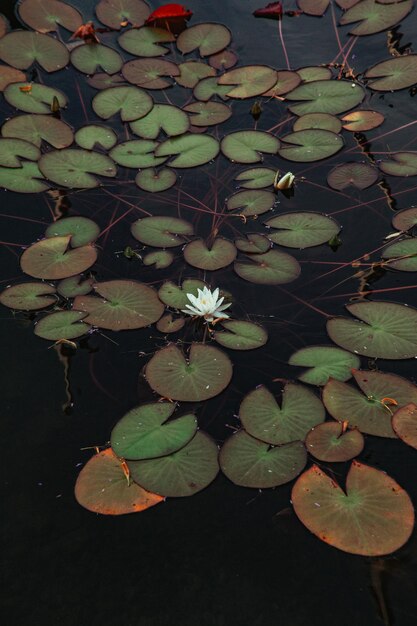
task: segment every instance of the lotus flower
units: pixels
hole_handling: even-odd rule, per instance
[[[287,190],[292,188],[294,184],[295,176],[291,172],[287,172],[284,176],[280,177],[279,176],[279,172],[277,172],[274,182],[274,188],[277,190]]]
[[[186,304],[186,309],[182,310],[183,313],[190,315],[204,318],[208,322],[212,322],[217,319],[228,318],[230,316],[222,312],[229,307],[232,303],[223,304],[224,297],[219,298],[219,288],[215,289],[213,292],[205,286],[203,290],[199,289],[197,297],[190,293],[186,294],[192,305]]]

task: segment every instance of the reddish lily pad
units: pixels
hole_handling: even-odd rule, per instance
[[[185,318],[181,317],[173,318],[172,314],[168,313],[161,317],[158,321],[156,325],[157,330],[162,333],[166,334],[175,333],[182,329],[185,324]]]
[[[395,412],[392,418],[392,425],[394,430],[398,437],[408,445],[416,449],[417,449],[417,405],[412,403],[411,403],[399,409]]]
[[[76,31],[82,24],[82,16],[75,8],[63,2],[54,0],[23,0],[18,6],[18,14],[25,24],[37,31],[41,33],[45,33],[58,30],[58,26],[62,26],[70,31]]]
[[[258,284],[268,284],[272,285],[277,284],[285,284],[293,281],[299,276],[301,269],[297,260],[293,257],[285,253],[274,250],[270,250],[262,254],[254,254],[247,258],[246,262],[241,260],[235,262],[234,267],[235,272],[242,278],[251,282]]]
[[[9,84],[19,82],[26,82],[26,75],[18,69],[13,68],[6,65],[0,65],[0,92],[4,91],[4,90]]]
[[[321,461],[330,462],[343,462],[351,459],[359,455],[362,451],[364,447],[364,437],[357,429],[345,431],[342,423],[338,422],[325,422],[314,427],[308,434],[306,438],[305,443],[308,452]]]
[[[91,329],[91,326],[84,321],[85,314],[77,311],[59,311],[47,315],[35,324],[34,334],[46,340],[58,341],[62,339],[74,339],[84,335]]]
[[[152,57],[165,55],[170,52],[169,47],[160,44],[175,42],[175,36],[166,29],[145,26],[139,29],[132,29],[125,32],[118,38],[119,45],[125,50],[133,55],[141,57]]]
[[[137,240],[146,245],[157,247],[175,247],[185,243],[188,237],[192,236],[194,231],[192,225],[184,220],[175,217],[153,216],[140,219],[133,223],[131,229],[132,234]]]
[[[36,62],[47,72],[54,72],[61,69],[67,65],[69,61],[69,54],[67,48],[60,42],[51,36],[35,32],[25,31],[14,31],[7,34],[0,39],[0,59],[9,65],[19,70],[29,69]]]
[[[330,0],[297,0],[297,4],[300,9],[306,14],[316,16],[320,16],[324,14],[330,4]]]
[[[191,265],[200,269],[214,271],[228,266],[235,260],[237,251],[233,243],[223,238],[216,238],[213,243],[209,246],[201,239],[190,242],[185,247],[183,252],[185,260]]]
[[[30,311],[43,309],[54,304],[57,300],[55,287],[46,283],[32,282],[28,282],[8,287],[0,293],[0,303],[9,308],[19,310]]]
[[[367,163],[351,163],[345,163],[337,166],[327,175],[327,181],[330,187],[340,191],[350,187],[351,186],[361,190],[365,189],[373,185],[378,179],[378,170]]]
[[[72,144],[74,137],[71,127],[62,121],[49,115],[37,114],[39,115],[22,115],[11,118],[3,124],[1,131],[3,137],[13,137],[22,139],[28,141],[40,148],[43,140],[58,149],[65,148]]]
[[[177,47],[184,55],[197,49],[202,57],[209,56],[218,53],[228,46],[231,40],[231,34],[228,28],[221,24],[213,23],[201,23],[186,29],[179,36],[177,40]]]
[[[178,76],[180,72],[177,65],[172,62],[157,58],[144,58],[129,61],[123,66],[122,73],[125,79],[129,82],[146,89],[164,89],[173,85],[173,83],[165,78],[165,76],[172,78]]]
[[[277,71],[277,80],[273,87],[269,89],[262,95],[266,97],[270,97],[281,96],[293,90],[299,85],[301,81],[301,77],[297,72],[284,70]]]
[[[216,54],[210,56],[208,60],[210,65],[215,68],[219,70],[223,70],[228,69],[232,67],[237,63],[238,59],[236,54],[230,50],[224,50]]]
[[[417,223],[417,208],[413,207],[412,208],[404,209],[395,213],[392,220],[392,224],[395,229],[399,231],[407,231],[414,227]]]
[[[99,71],[103,71],[109,74],[119,72],[123,65],[123,61],[119,53],[112,48],[96,43],[89,43],[78,46],[71,52],[71,63],[81,72],[88,74],[93,74]]]
[[[232,113],[230,108],[225,104],[214,102],[194,102],[184,107],[183,110],[189,114],[190,119],[192,126],[205,127],[215,125],[222,123],[231,117]]]
[[[120,30],[125,20],[135,27],[142,26],[150,13],[148,5],[142,0],[100,0],[95,8],[96,15],[101,22],[110,28],[116,30]]]
[[[342,117],[343,125],[343,129],[355,132],[364,132],[375,128],[381,125],[385,118],[381,113],[371,110],[358,110],[347,114]]]
[[[23,272],[33,277],[42,279],[53,280],[64,278],[83,272],[94,264],[97,258],[97,250],[91,245],[82,246],[75,249],[69,249],[71,235],[54,237],[41,240],[33,244],[24,251],[20,261],[21,267]]]
[[[169,163],[170,167],[181,168],[185,168],[196,167],[208,163],[217,157],[219,150],[219,145],[217,140],[210,135],[197,135],[189,133],[176,137],[172,137],[164,141],[156,149],[154,154],[158,157],[175,156]]]

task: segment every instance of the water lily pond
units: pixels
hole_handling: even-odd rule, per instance
[[[249,626],[353,626],[410,626],[417,621],[417,540],[415,524],[417,453],[417,118],[417,15],[413,0],[290,0],[263,4],[253,0],[204,3],[192,0],[185,6],[153,0],[3,0],[0,6],[0,167],[2,395],[6,521],[4,525],[8,624],[19,625]]]

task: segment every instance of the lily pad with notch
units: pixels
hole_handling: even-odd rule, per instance
[[[392,426],[397,436],[408,445],[416,449],[417,449],[417,404],[411,403],[402,407],[395,412],[392,418]]]
[[[70,235],[71,237],[70,243],[72,248],[77,248],[93,242],[97,239],[100,233],[100,227],[91,219],[81,216],[74,216],[60,219],[51,224],[45,231],[45,235],[47,238],[60,236],[59,237]]]
[[[115,30],[121,30],[123,22],[127,21],[134,27],[142,26],[147,18],[150,14],[149,6],[142,0],[100,0],[95,8],[95,12],[99,20],[108,27]]]
[[[385,116],[378,112],[373,110],[357,110],[347,114],[342,117],[343,125],[343,129],[353,132],[364,132],[380,126],[384,122]]]
[[[392,224],[395,229],[399,231],[407,231],[414,227],[417,223],[417,207],[412,207],[410,208],[404,209],[396,212],[393,217]]]
[[[122,74],[127,81],[145,89],[158,90],[167,88],[173,85],[173,82],[164,77],[172,78],[178,76],[180,72],[177,65],[173,62],[157,58],[142,58],[129,61],[123,65]]]
[[[8,33],[0,39],[0,59],[10,66],[20,70],[29,69],[36,62],[48,73],[57,71],[65,67],[69,61],[69,53],[65,45],[49,35],[29,31],[17,30]]]
[[[303,249],[320,245],[327,242],[340,232],[341,227],[335,220],[321,213],[296,211],[291,213],[283,213],[263,223],[269,228],[278,229],[267,234],[268,238],[273,242],[279,245],[294,248]]]
[[[361,0],[345,12],[341,17],[339,23],[342,25],[347,25],[360,23],[349,30],[349,34],[359,36],[369,35],[383,31],[394,26],[399,22],[412,10],[413,4],[413,0],[404,0],[400,2],[392,2],[388,3],[371,0]]]
[[[262,154],[277,154],[280,146],[280,142],[278,138],[267,132],[251,130],[233,132],[224,137],[221,142],[221,150],[223,154],[233,162],[242,163],[254,163],[262,161]]]
[[[285,284],[294,281],[299,275],[301,271],[301,267],[296,259],[290,255],[276,250],[270,250],[262,254],[253,254],[246,257],[246,261],[240,260],[236,261],[234,265],[235,272],[242,278],[250,282],[263,285],[268,284],[272,285],[281,284]]]
[[[0,92],[4,91],[7,86],[12,83],[18,82],[22,83],[22,82],[26,81],[26,77],[25,73],[19,70],[6,65],[0,65]]]
[[[252,322],[241,320],[226,320],[220,322],[223,330],[216,330],[213,336],[215,341],[224,347],[235,350],[249,350],[256,349],[265,345],[268,339],[268,332],[261,326]]]
[[[27,83],[16,82],[8,85],[3,93],[5,100],[13,107],[27,113],[36,113],[48,115],[52,113],[52,104],[55,97],[58,101],[59,105],[62,110],[67,104],[67,98],[64,93],[54,88],[39,84],[32,84],[29,92],[22,91],[21,89],[26,87]]]
[[[216,76],[216,72],[215,69],[203,62],[194,60],[179,64],[178,68],[180,72],[179,76],[176,77],[176,83],[187,88],[193,88],[203,79],[212,76]]]
[[[286,95],[286,101],[290,101],[289,110],[293,113],[300,116],[309,113],[326,113],[336,115],[344,112],[355,107],[362,102],[365,96],[365,92],[362,86],[351,81],[341,80],[316,80],[302,84]],[[296,104],[291,104],[294,100]]]
[[[63,2],[54,0],[23,0],[17,7],[19,17],[28,26],[41,33],[46,33],[58,30],[58,27],[61,26],[70,31],[76,31],[83,23],[82,16],[77,9]]]
[[[206,101],[210,100],[213,96],[217,96],[224,100],[228,99],[227,95],[231,87],[218,84],[218,80],[217,77],[207,77],[207,78],[200,80],[198,84],[194,87],[193,94],[194,98],[200,101]]]
[[[61,339],[71,340],[85,335],[92,327],[84,321],[85,314],[77,311],[59,311],[47,315],[37,322],[34,329],[35,335],[47,340],[58,341]]]
[[[185,317],[180,317],[174,318],[171,313],[167,313],[161,317],[156,324],[156,327],[159,332],[166,334],[175,333],[182,329],[185,324]]]
[[[281,146],[278,152],[281,157],[288,160],[298,162],[311,162],[324,159],[334,155],[342,149],[344,142],[341,136],[328,130],[314,129],[308,129],[294,132],[282,138]]]
[[[196,279],[185,279],[180,287],[171,281],[164,282],[157,293],[160,299],[165,305],[178,310],[183,310],[190,302],[186,295],[189,293],[197,297],[198,293],[198,289],[203,289],[205,285],[203,281]]]
[[[108,119],[119,112],[122,122],[130,122],[141,118],[151,111],[153,104],[152,97],[142,89],[132,86],[118,86],[105,89],[95,95],[92,101],[92,107],[95,113],[100,117],[104,119]]]
[[[327,181],[330,187],[340,191],[348,188],[351,186],[361,190],[365,189],[373,185],[378,179],[379,174],[376,168],[366,163],[351,163],[349,162],[338,165],[333,169],[330,172],[327,177]]]
[[[364,438],[360,431],[356,429],[345,431],[343,423],[328,421],[315,426],[308,434],[305,441],[305,445],[308,452],[318,460],[326,462],[343,462],[353,459],[361,453],[364,447]]]
[[[119,53],[114,48],[97,43],[88,43],[76,47],[71,53],[71,62],[78,71],[91,75],[96,72],[103,71],[109,74],[113,74],[119,72],[123,65],[123,61]]]
[[[118,44],[125,50],[131,54],[140,57],[155,57],[164,55],[170,52],[170,48],[162,44],[167,43],[171,43],[175,41],[175,35],[165,29],[145,26],[140,29],[136,28],[125,31],[118,39]]]
[[[374,91],[394,91],[407,88],[417,83],[417,54],[407,54],[405,55],[396,57],[379,63],[368,69],[365,74],[365,78],[369,81],[367,86]]]
[[[175,157],[169,163],[170,167],[181,168],[187,168],[196,167],[208,163],[216,158],[219,152],[219,143],[215,138],[209,135],[186,133],[177,137],[172,137],[159,144],[155,151],[156,157],[166,157],[171,156]]]
[[[417,175],[417,154],[413,152],[397,152],[390,155],[390,160],[386,161],[382,161],[379,165],[380,169],[386,174],[394,176],[403,176],[405,177]]]
[[[201,23],[188,28],[181,33],[177,39],[177,46],[180,52],[184,54],[197,50],[202,57],[213,55],[223,50],[229,45],[232,36],[230,30],[222,24],[214,23]]]
[[[236,248],[232,242],[223,238],[218,237],[209,245],[201,239],[193,241],[187,244],[183,250],[184,258],[189,264],[200,269],[214,271],[228,266],[235,260],[237,253]]]
[[[385,266],[400,271],[411,272],[417,272],[417,238],[411,237],[413,238],[406,238],[389,245],[383,250],[381,256],[384,261],[389,261]]]
[[[277,71],[268,66],[262,65],[248,65],[229,70],[218,78],[218,85],[227,85],[231,86],[227,94],[229,98],[244,99],[254,97],[264,94],[275,87],[277,83],[278,77]]]
[[[332,77],[332,72],[330,68],[323,66],[308,66],[297,69],[297,72],[302,79],[303,83],[311,82],[321,80],[330,80]]]
[[[305,383],[321,386],[326,384],[330,378],[344,382],[348,380],[352,377],[352,369],[356,369],[360,367],[360,360],[358,356],[340,348],[333,346],[318,345],[305,347],[298,350],[292,354],[288,362],[291,365],[306,368],[308,368],[296,377]]]
[[[60,120],[49,115],[37,114],[38,115],[29,114],[27,115],[22,115],[11,118],[4,123],[1,129],[1,133],[3,137],[14,138],[19,138],[23,140],[28,141],[40,148],[43,141],[58,149],[65,148],[72,144],[74,137],[73,131],[69,125]]]
[[[164,269],[170,266],[174,260],[174,256],[171,251],[163,250],[160,250],[148,253],[143,259],[144,266],[154,265],[155,269]]]
[[[262,214],[273,209],[276,201],[276,197],[274,193],[270,191],[254,189],[256,190],[251,190],[239,191],[235,193],[227,199],[227,210],[239,210],[239,214],[246,216],[244,217],[255,216]]]
[[[236,176],[235,180],[239,182],[240,186],[247,189],[263,189],[261,188],[272,186],[274,182],[276,171],[265,167],[256,167],[254,168],[250,168],[241,172]]]
[[[111,177],[115,177],[117,173],[117,169],[113,161],[106,155],[97,152],[74,148],[68,148],[57,151],[52,151],[44,154],[38,162],[39,168],[44,176],[49,180],[58,185],[71,188],[83,188],[90,189],[99,186],[100,182],[95,176]]]
[[[81,273],[86,270],[94,264],[97,258],[97,251],[93,246],[89,245],[82,246],[74,249],[70,249],[71,235],[67,235],[43,239],[33,244],[25,250],[20,260],[21,269],[24,273],[36,278],[51,280],[55,280],[64,278]]]
[[[30,142],[20,138],[14,138],[2,137],[0,140],[0,166],[6,168],[21,168],[23,164],[23,160],[36,161],[41,157],[41,152],[37,146]]]
[[[301,81],[301,77],[297,72],[284,70],[278,70],[277,73],[277,80],[273,87],[266,92],[262,94],[265,97],[272,97],[281,96],[293,90],[299,85]]]
[[[271,241],[265,236],[261,234],[257,233],[248,233],[245,238],[242,237],[235,239],[234,243],[237,249],[242,252],[252,254],[266,253],[272,246]]]
[[[104,150],[111,150],[117,142],[117,135],[113,129],[109,127],[96,124],[89,124],[78,129],[75,135],[75,141],[78,146],[83,149],[92,150],[95,148],[100,148]]]
[[[43,176],[38,167],[37,163],[27,162],[22,162],[21,166],[16,168],[2,167],[0,165],[0,187],[12,191],[20,193],[38,193],[46,190],[48,187],[43,180]]]
[[[237,55],[233,51],[229,50],[224,50],[220,52],[210,56],[208,60],[209,64],[213,67],[219,70],[223,70],[228,69],[232,67],[237,63],[238,59]]]
[[[135,180],[136,185],[143,190],[153,193],[162,192],[172,187],[176,183],[177,177],[176,173],[172,170],[168,168],[163,168],[158,170],[152,169],[146,169],[139,172],[136,177]]]
[[[94,278],[84,278],[80,275],[76,275],[61,280],[57,286],[57,290],[60,295],[65,298],[74,298],[79,295],[86,295],[92,291],[94,283]]]
[[[167,104],[155,104],[150,112],[143,117],[130,123],[130,127],[133,133],[145,139],[156,139],[162,130],[167,136],[174,136],[183,134],[188,130],[190,123],[187,114],[181,109],[175,106]]]
[[[157,247],[175,247],[186,243],[187,239],[193,235],[194,231],[193,227],[190,223],[178,218],[162,216],[152,216],[150,217],[142,218],[133,223],[131,229],[132,234],[137,240],[146,245]]]
[[[56,290],[54,286],[43,282],[27,282],[8,287],[0,293],[0,303],[8,308],[17,310],[32,311],[43,309],[49,307],[57,302]]]
[[[109,156],[118,164],[124,167],[131,168],[144,168],[155,167],[162,164],[167,160],[166,157],[155,157],[155,151],[159,144],[155,141],[151,140],[129,140],[118,144],[110,151]]]
[[[230,108],[226,105],[222,103],[212,102],[194,102],[183,107],[183,111],[189,114],[190,121],[193,126],[204,127],[215,125],[222,123],[231,117],[232,113]]]

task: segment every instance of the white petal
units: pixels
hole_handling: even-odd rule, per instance
[[[228,303],[224,304],[216,309],[218,311],[222,311],[226,309],[231,306],[232,303]]]

